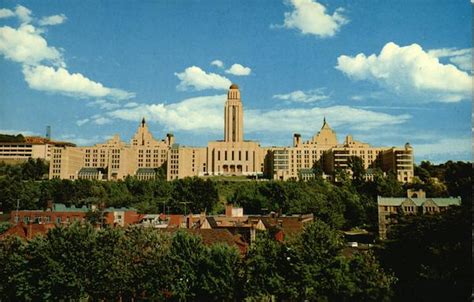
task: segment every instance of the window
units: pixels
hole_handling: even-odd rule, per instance
[[[241,151],[238,151],[238,159],[240,162],[241,158]]]
[[[224,151],[224,160],[227,160],[227,151]]]
[[[61,217],[56,217],[56,223],[60,224],[61,222]]]
[[[218,156],[217,155],[219,162],[220,160],[220,151],[219,150],[217,154]]]
[[[248,158],[248,151],[246,151],[246,161],[250,160]]]
[[[234,158],[234,151],[231,151],[231,159],[233,162]]]

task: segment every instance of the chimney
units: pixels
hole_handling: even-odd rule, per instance
[[[187,223],[186,227],[189,229],[191,229],[193,225],[193,221],[192,214],[191,214],[187,216],[186,219]]]
[[[300,145],[301,141],[301,135],[297,133],[296,132],[293,136],[293,145],[294,147],[298,147]]]
[[[173,134],[171,133],[167,133],[166,138],[167,136],[167,145],[171,147],[175,142],[175,139]]]
[[[52,200],[48,200],[47,203],[47,210],[52,211],[53,209],[53,204]]]
[[[225,211],[225,216],[228,217],[232,217],[233,215],[232,216],[233,205],[231,204],[226,204]]]

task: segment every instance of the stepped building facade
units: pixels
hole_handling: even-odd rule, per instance
[[[264,177],[281,180],[310,178],[316,162],[324,171],[326,177],[332,178],[338,170],[346,170],[350,173],[348,162],[352,156],[360,157],[366,169],[378,168],[384,172],[394,172],[400,182],[410,182],[413,177],[413,149],[408,143],[403,147],[373,147],[368,144],[353,140],[351,136],[347,136],[343,143],[339,143],[335,132],[324,118],[322,129],[309,140],[303,142],[300,134],[294,134],[292,146],[282,147],[263,147],[256,141],[244,140],[244,112],[239,87],[233,83],[229,89],[224,109],[224,131],[223,140],[209,141],[207,147],[194,147],[177,144],[172,134],[167,134],[165,139],[159,141],[154,139],[143,119],[136,133],[129,144],[121,141],[118,135],[104,143],[88,147],[78,147],[64,146],[53,148],[50,167],[50,178],[75,179],[83,178],[105,180],[119,180],[129,176],[134,176],[140,179],[150,179],[158,176],[158,170],[166,168],[166,179],[171,180],[187,177],[232,176]]]

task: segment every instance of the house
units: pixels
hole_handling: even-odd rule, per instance
[[[383,197],[379,196],[377,197],[378,211],[379,237],[381,239],[386,239],[387,230],[390,225],[396,223],[396,216],[399,214],[411,215],[422,214],[431,214],[438,213],[445,210],[451,206],[461,206],[461,197],[435,198],[427,198],[426,193],[422,190],[415,191],[413,190],[407,190],[407,197]]]

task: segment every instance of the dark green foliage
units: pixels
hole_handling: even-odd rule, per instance
[[[210,180],[205,180],[195,177],[193,178],[186,178],[177,180],[173,182],[173,189],[171,197],[174,202],[176,212],[184,213],[185,209],[184,203],[190,202],[186,207],[186,211],[190,211],[194,213],[198,213],[203,211],[212,212],[213,208],[219,199],[217,190],[214,182]]]
[[[49,163],[41,159],[36,159],[29,158],[27,161],[20,164],[12,165],[6,164],[2,161],[0,164],[0,176],[7,176],[11,178],[25,180],[37,180],[46,179],[49,169]]]
[[[448,161],[443,164],[435,165],[427,161],[422,161],[420,165],[415,167],[415,175],[418,176],[423,183],[417,186],[428,192],[431,190],[432,194],[436,194],[442,196],[459,196],[462,198],[463,204],[470,206],[472,199],[472,169],[473,171],[472,163],[466,162],[459,162]],[[437,183],[429,178],[436,178],[441,184]]]
[[[363,181],[363,177],[366,171],[365,170],[363,161],[361,157],[355,156],[351,156],[348,161],[348,166],[352,173],[353,180],[359,182]]]
[[[25,142],[25,139],[22,134],[15,135],[1,134],[0,135],[0,142]]]
[[[384,267],[394,272],[399,281],[396,288],[396,301],[467,301],[471,291],[471,229],[470,210],[465,207],[456,207],[435,215],[411,216],[402,217],[397,225],[392,226],[388,234],[389,239],[385,243],[380,253]]]
[[[59,227],[51,230],[45,237],[38,237],[26,243],[12,236],[0,242],[0,295],[3,301],[46,301],[90,299],[95,301],[100,300],[148,300],[159,301],[167,299],[177,300],[234,301],[239,283],[237,279],[240,268],[240,257],[236,248],[220,245],[204,246],[200,238],[180,232],[171,237],[152,229],[134,228],[109,228],[97,230],[88,224],[83,225],[75,224],[66,228]]]
[[[255,182],[251,181],[233,182],[216,182],[199,178],[189,178],[168,182],[161,179],[141,181],[129,176],[124,181],[108,182],[85,180],[60,180],[36,181],[26,178],[19,166],[0,166],[0,204],[0,208],[7,212],[16,209],[17,198],[20,202],[20,209],[44,209],[49,201],[78,206],[96,204],[117,207],[133,207],[144,213],[159,213],[165,211],[169,213],[200,212],[215,213],[223,211],[223,203],[228,202],[242,206],[247,214],[261,214],[273,211],[289,214],[310,213],[334,227],[348,229],[355,227],[363,227],[373,231],[377,230],[377,196],[406,197],[406,188],[424,189],[429,197],[462,196],[463,204],[470,205],[472,183],[471,178],[472,164],[448,162],[437,166],[424,162],[419,166],[430,173],[424,184],[420,182],[403,186],[397,180],[395,175],[391,173],[384,177],[381,172],[377,173],[372,181],[351,180],[344,173],[340,173],[344,181],[336,185],[325,181],[320,177],[308,182],[290,181],[286,182],[274,181]],[[356,174],[362,174],[360,159],[356,157],[350,160],[354,170],[361,170]],[[439,182],[433,181],[431,173],[439,178]],[[35,160],[24,164],[31,168]]]
[[[0,222],[0,234],[1,234],[8,230],[12,225],[10,222]]]
[[[391,276],[385,274],[371,254],[357,255],[350,259],[342,256],[343,241],[339,234],[323,222],[317,221],[305,229],[304,233],[289,242],[279,243],[267,238],[260,239],[252,248],[246,261],[245,270],[246,281],[244,290],[247,295],[257,300],[265,300],[273,296],[277,301],[381,301],[389,299],[391,294],[390,290],[394,280]]]

